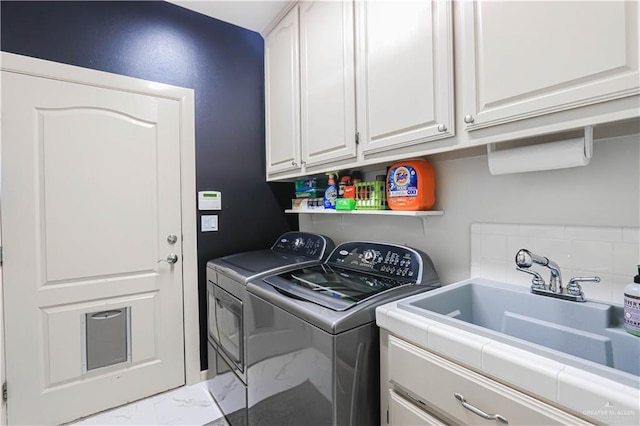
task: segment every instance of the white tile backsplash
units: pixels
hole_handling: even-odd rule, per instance
[[[588,299],[622,303],[622,288],[631,281],[640,263],[640,228],[622,227],[599,227],[552,225],[481,223],[472,223],[471,228],[471,261],[470,276],[505,281],[518,285],[529,286],[531,282],[531,276],[516,270],[514,258],[517,250],[524,248],[555,261],[561,268],[564,285],[573,277],[598,275],[602,282],[583,284],[584,291]],[[545,267],[536,266],[531,267],[548,280],[549,271]]]
[[[636,243],[636,244],[640,243],[640,228],[623,228],[623,241],[625,242],[632,243]]]
[[[636,265],[636,263],[640,257],[640,248],[638,243],[614,243],[613,250],[613,274],[623,275],[635,272],[638,268],[632,267],[630,270],[629,265]]]
[[[601,273],[613,272],[613,243],[600,241],[589,241],[579,240],[572,242],[571,263],[571,268],[576,269],[581,269]]]
[[[506,278],[506,271],[508,267],[508,262],[504,261],[500,261],[487,259],[483,259],[480,264],[481,277],[505,282]]]
[[[518,230],[518,225],[510,224],[485,223],[484,223],[481,227],[482,233],[486,234],[501,235],[508,235],[512,234]]]
[[[613,242],[622,241],[622,228],[618,227],[598,227],[568,226],[566,229],[566,238],[573,240],[603,241]]]
[[[495,235],[489,234],[481,238],[480,248],[481,252],[482,259],[504,261],[507,255],[507,235]]]
[[[565,227],[561,226],[551,225],[529,225],[523,224],[518,226],[518,235],[526,237],[549,238],[553,238],[560,239],[565,238]]]

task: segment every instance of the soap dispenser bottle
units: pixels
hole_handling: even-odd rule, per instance
[[[638,265],[638,274],[634,278],[634,282],[627,285],[624,289],[624,326],[629,333],[640,337],[640,265]]]

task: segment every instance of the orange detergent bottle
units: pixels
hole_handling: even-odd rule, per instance
[[[392,165],[389,170],[387,176],[387,202],[390,209],[395,210],[413,211],[422,210],[428,210],[432,208],[435,202],[435,178],[432,166],[425,160],[417,159],[398,162]]]

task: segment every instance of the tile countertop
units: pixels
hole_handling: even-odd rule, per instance
[[[381,306],[376,309],[376,322],[378,326],[411,343],[448,358],[508,385],[519,389],[526,393],[581,414],[597,421],[609,424],[640,424],[640,387],[629,386],[554,360],[426,318],[399,308],[396,301]]]

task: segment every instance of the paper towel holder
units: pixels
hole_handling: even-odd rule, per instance
[[[583,128],[584,132],[584,154],[586,158],[591,159],[593,155],[593,126],[586,126]],[[490,153],[496,152],[496,143],[488,143],[487,146],[487,154],[492,154]]]
[[[528,172],[561,169],[588,165],[593,155],[593,126],[585,126],[584,131],[584,136],[575,138],[543,143],[537,143],[497,150],[495,143],[487,144],[487,157],[489,170],[492,175],[497,175]]]

